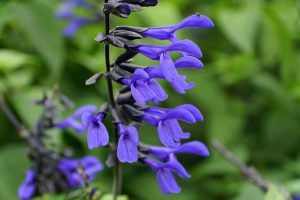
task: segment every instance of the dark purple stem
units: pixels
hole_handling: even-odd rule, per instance
[[[115,162],[114,169],[113,188],[113,200],[117,200],[117,197],[121,192],[122,178],[120,161],[119,163],[116,152],[115,155]],[[109,97],[111,106],[114,110],[116,107],[116,103],[114,97],[113,91],[112,80],[109,78],[107,78],[108,92]],[[105,42],[105,54],[106,72],[109,73],[111,65],[110,64],[110,46],[109,42]],[[110,18],[109,14],[105,13],[105,34],[109,36],[110,24]],[[114,139],[114,151],[115,151],[118,141],[118,130],[114,123],[113,131]],[[109,0],[105,0],[105,3],[109,2],[107,1]]]

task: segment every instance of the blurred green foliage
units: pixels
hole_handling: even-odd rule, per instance
[[[192,139],[202,140],[209,144],[212,138],[218,139],[241,159],[256,166],[267,180],[284,185],[292,193],[300,193],[300,48],[300,39],[299,0],[201,0],[161,0],[157,8],[145,8],[143,12],[132,14],[129,19],[121,19],[113,18],[112,25],[158,26],[175,24],[183,18],[196,12],[209,16],[215,23],[215,28],[210,30],[185,30],[180,32],[180,38],[190,38],[200,45],[204,53],[203,61],[207,67],[201,71],[186,70],[181,73],[187,74],[189,80],[195,81],[196,87],[184,96],[178,95],[169,85],[162,83],[171,97],[162,106],[171,107],[185,103],[191,103],[200,108],[206,119],[204,123],[192,126],[184,124],[184,129],[192,133]],[[59,5],[60,0],[21,0],[0,0],[0,91],[4,93],[9,104],[27,126],[31,127],[41,110],[30,104],[28,100],[41,97],[43,91],[49,91],[54,84],[59,84],[62,92],[74,100],[78,106],[88,103],[100,104],[107,98],[105,81],[101,80],[95,85],[87,87],[83,84],[93,73],[104,70],[103,46],[93,41],[97,33],[103,31],[103,23],[83,28],[71,39],[63,39],[61,32],[66,23],[55,19],[54,14]],[[160,191],[153,172],[142,165],[124,165],[124,191],[131,199],[146,200],[160,199],[211,200],[229,199],[238,200],[282,200],[275,187],[265,196],[260,189],[244,180],[238,169],[234,168],[211,148],[211,157],[206,159],[190,156],[178,157],[192,175],[191,180],[178,180],[183,189],[179,195],[164,196]],[[17,133],[1,111],[0,114],[0,200],[17,200],[17,188],[24,177],[26,168],[31,166],[25,156],[25,144],[19,138]],[[59,142],[55,148],[59,148],[65,145],[73,145],[78,156],[94,154],[105,160],[107,151],[102,149],[91,151],[87,149],[85,136],[77,135],[71,131],[51,133],[50,142]],[[111,170],[107,169],[97,179],[96,185],[103,191],[109,192],[111,188]],[[146,125],[140,131],[141,138],[148,143],[154,144],[158,142],[156,130]],[[136,60],[140,64],[152,63],[140,55]],[[112,49],[112,60],[121,51]],[[49,196],[41,199],[63,199]],[[106,125],[110,128],[108,119]]]

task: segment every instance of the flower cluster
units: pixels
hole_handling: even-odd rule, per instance
[[[176,25],[170,26],[147,28],[128,26],[118,26],[105,33],[99,33],[96,38],[96,42],[105,42],[125,50],[123,54],[118,57],[105,74],[108,81],[114,81],[124,86],[117,98],[111,99],[113,102],[110,107],[104,106],[98,110],[93,106],[83,106],[68,118],[55,124],[59,128],[66,128],[71,127],[80,133],[87,129],[88,135],[88,147],[92,149],[103,146],[114,146],[113,140],[110,144],[109,134],[103,123],[106,114],[110,111],[115,127],[118,131],[118,141],[115,152],[119,162],[133,163],[139,161],[150,167],[157,175],[157,179],[163,193],[167,194],[181,192],[172,172],[177,173],[182,179],[190,178],[189,174],[177,159],[175,154],[182,153],[194,154],[205,157],[209,155],[207,147],[203,143],[196,141],[188,142],[182,144],[182,140],[189,139],[191,134],[182,130],[179,120],[190,124],[204,121],[201,113],[195,106],[188,104],[181,105],[173,108],[163,108],[146,105],[150,102],[157,104],[168,99],[168,95],[156,79],[161,79],[169,82],[176,92],[184,94],[194,86],[194,82],[186,82],[186,76],[179,73],[178,68],[190,68],[199,69],[203,68],[203,63],[198,59],[202,57],[201,49],[192,41],[187,39],[181,40],[176,36],[176,31],[187,28],[211,28],[215,25],[207,16],[196,14],[186,18]],[[106,16],[113,14],[120,17],[128,17],[132,11],[136,11],[145,6],[157,6],[158,0],[118,0],[105,2],[103,10]],[[145,123],[157,128],[158,136],[163,146],[153,146],[142,143],[139,139],[138,128]],[[159,61],[159,66],[141,66],[132,63],[133,57],[140,54],[150,59]],[[171,43],[166,46],[157,46],[149,44],[140,44],[133,42],[144,37],[160,40],[167,40]],[[181,57],[173,61],[171,56],[172,52],[178,53]],[[96,82],[97,75],[92,77],[92,82]]]
[[[86,25],[98,23],[102,18],[98,13],[96,8],[86,0],[64,0],[63,4],[62,5],[56,13],[56,17],[60,19],[65,20],[69,22],[68,26],[65,27],[63,31],[64,36],[69,37],[70,37],[74,36],[78,29],[81,27]],[[82,16],[77,14],[76,11],[77,9],[81,9],[86,11],[89,14],[86,16]]]
[[[56,172],[58,172],[64,176],[66,180],[68,189],[70,189],[81,186],[85,183],[92,181],[96,174],[103,170],[103,166],[97,158],[93,156],[87,156],[81,159],[74,159],[64,158],[60,159],[57,165]],[[27,170],[25,179],[20,186],[18,192],[19,198],[22,200],[28,200],[32,198],[37,192],[37,188],[39,181],[37,178],[39,174],[36,169],[32,168]]]
[[[37,120],[36,125],[31,131],[26,130],[24,136],[28,144],[28,156],[32,162],[31,167],[27,171],[25,179],[19,188],[18,195],[21,200],[28,200],[35,196],[42,195],[45,193],[54,193],[67,192],[74,188],[86,187],[92,181],[96,174],[103,170],[103,166],[97,158],[93,156],[87,156],[81,159],[71,159],[72,153],[70,150],[55,151],[47,146],[44,141],[44,136],[48,135],[48,130],[55,128],[63,128],[71,126],[80,132],[84,130],[80,123],[76,122],[76,119],[81,116],[84,112],[88,111],[92,112],[96,110],[96,107],[90,106],[86,106],[76,112],[69,118],[55,126],[53,123],[61,107],[68,107],[72,105],[71,101],[63,95],[59,95],[54,89],[54,93],[50,95],[46,95],[41,99],[32,102],[43,107],[43,112]]]

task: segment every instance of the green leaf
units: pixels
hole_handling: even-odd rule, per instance
[[[252,185],[254,184],[249,184],[247,183],[246,185],[242,187],[240,192],[239,195],[233,200],[263,200],[264,195],[262,191],[256,186]]]
[[[113,200],[113,195],[111,194],[106,194],[100,199],[103,200]],[[119,196],[118,196],[117,200],[129,200],[129,198],[127,196],[123,195]]]
[[[0,52],[0,71],[7,72],[8,72],[17,68],[21,66],[29,63],[32,61],[32,57],[29,55],[18,51],[7,49],[1,49]]]
[[[17,195],[17,191],[19,186],[23,180],[25,176],[26,170],[29,165],[28,161],[25,154],[25,147],[21,145],[15,144],[10,144],[10,145],[6,147],[2,147],[0,150],[0,186],[0,199],[14,200],[18,200]],[[7,135],[10,132],[6,132]]]
[[[28,1],[17,3],[12,6],[11,12],[14,14],[19,25],[27,35],[31,42],[33,46],[38,52],[46,62],[52,75],[57,76],[61,70],[60,68],[63,66],[64,56],[63,39],[61,35],[60,29],[54,16],[54,14],[50,7],[45,3],[39,1],[33,0],[35,1]]]
[[[252,1],[243,7],[236,10],[222,9],[219,12],[217,20],[221,28],[230,41],[240,49],[246,52],[253,51],[255,37],[256,35],[260,17],[260,0],[255,0],[257,1]]]
[[[10,96],[11,99],[13,104],[18,112],[18,115],[20,115],[21,119],[28,127],[33,127],[36,122],[36,121],[41,114],[42,112],[42,107],[30,103],[30,100],[37,99],[41,99],[43,90],[41,88],[37,87],[36,88],[30,87],[32,88],[25,88]]]
[[[34,198],[33,200],[64,200],[66,199],[65,195],[50,194],[47,194],[43,195],[44,196]]]
[[[271,187],[267,193],[264,198],[264,200],[287,200],[284,196],[283,194],[278,187],[273,185],[272,187],[271,185]]]
[[[7,6],[8,8],[8,3],[5,4],[0,6],[0,38],[2,33],[2,32],[5,25],[9,22],[10,22],[11,18],[11,16],[8,12]]]

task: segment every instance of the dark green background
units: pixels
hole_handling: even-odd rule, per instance
[[[124,191],[131,199],[146,200],[223,200],[227,199],[240,200],[275,200],[276,191],[265,197],[258,187],[250,184],[243,178],[238,169],[234,168],[209,146],[211,139],[218,139],[243,161],[256,167],[266,179],[275,184],[284,185],[287,190],[300,193],[300,66],[300,29],[299,12],[300,2],[295,0],[162,0],[156,8],[146,8],[141,12],[132,14],[128,19],[112,18],[112,25],[158,26],[175,24],[184,18],[197,12],[209,16],[215,23],[215,28],[210,30],[193,29],[180,31],[179,37],[191,39],[199,44],[204,54],[202,61],[206,64],[204,70],[183,70],[181,74],[187,74],[188,80],[196,82],[196,87],[183,96],[178,94],[166,83],[161,82],[169,95],[169,99],[160,105],[166,107],[172,107],[185,103],[190,103],[199,107],[205,117],[204,123],[193,125],[182,124],[185,131],[192,132],[192,140],[201,140],[208,144],[212,155],[206,159],[188,155],[178,157],[193,177],[189,180],[178,180],[183,189],[179,195],[164,196],[160,191],[153,172],[140,164],[124,165]],[[103,31],[103,23],[83,28],[71,39],[64,39],[61,32],[66,23],[55,19],[53,14],[61,2],[57,0],[0,0],[0,91],[4,93],[9,104],[26,125],[30,127],[42,110],[28,103],[30,99],[40,98],[43,91],[50,91],[54,84],[59,84],[62,92],[75,101],[77,107],[87,103],[102,104],[107,98],[105,81],[101,80],[95,85],[86,87],[83,82],[93,74],[104,69],[103,45],[95,43],[94,39],[98,32]],[[30,165],[25,155],[26,146],[5,116],[0,111],[0,200],[17,200],[17,188],[24,177],[25,171]],[[77,156],[88,154],[96,154],[105,162],[107,151],[103,149],[98,149],[91,152],[86,148],[86,135],[78,135],[70,130],[65,132],[53,131],[47,143],[57,150],[66,145],[71,145],[75,148]],[[107,169],[97,177],[96,185],[105,192],[109,192],[111,188],[111,169]],[[158,142],[156,130],[148,125],[140,129],[140,137],[146,142],[153,144]],[[135,62],[143,65],[158,64],[139,55]],[[120,50],[112,48],[112,60],[119,54]],[[48,196],[43,199],[60,199]],[[65,117],[73,111],[65,112]],[[110,128],[108,119],[105,124]],[[101,0],[98,6],[100,13]]]

